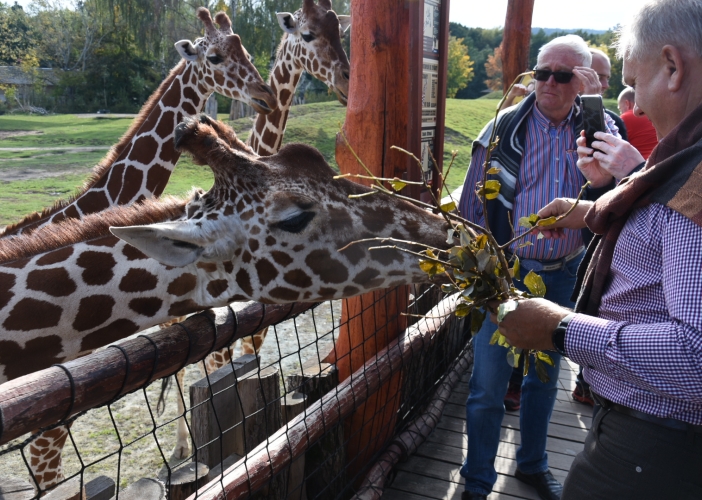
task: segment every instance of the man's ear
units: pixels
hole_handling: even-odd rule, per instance
[[[174,45],[176,49],[183,59],[190,61],[198,60],[199,54],[198,49],[194,46],[190,40],[182,40],[175,43]]]
[[[281,12],[276,14],[280,28],[287,33],[292,34],[296,33],[298,29],[297,21],[292,13],[286,12]]]
[[[685,66],[683,56],[679,49],[672,45],[665,45],[662,49],[661,54],[668,77],[668,90],[672,92],[678,91],[682,86],[685,74]]]
[[[176,267],[183,267],[196,261],[205,249],[192,235],[192,225],[185,221],[176,221],[142,226],[114,227],[110,228],[111,233],[133,246],[146,255],[165,265]]]

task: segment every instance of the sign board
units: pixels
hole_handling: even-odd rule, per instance
[[[445,114],[447,45],[448,35],[448,0],[424,0],[423,5],[422,61],[421,112],[421,147],[422,179],[435,190],[440,188],[437,178],[437,174],[442,168],[444,118]],[[431,197],[424,191],[420,196],[424,201],[430,201]]]

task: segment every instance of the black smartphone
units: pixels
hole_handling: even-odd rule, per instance
[[[584,95],[580,97],[583,115],[583,129],[585,130],[587,147],[592,147],[592,143],[595,139],[594,134],[599,131],[606,132],[603,103],[601,95]]]

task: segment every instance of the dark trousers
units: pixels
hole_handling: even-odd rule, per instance
[[[565,482],[562,500],[641,500],[652,499],[702,500],[702,433],[672,429],[638,419],[611,409],[602,408],[596,415],[585,442],[584,450],[575,459]]]

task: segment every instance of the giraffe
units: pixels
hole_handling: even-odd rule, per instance
[[[350,27],[351,16],[337,15],[332,9],[331,0],[320,0],[316,5],[314,0],[304,0],[301,8],[294,13],[285,12],[277,13],[278,22],[284,33],[276,54],[276,59],[270,73],[269,83],[277,100],[277,105],[271,113],[258,114],[247,143],[256,154],[263,156],[275,154],[281,148],[287,120],[294,95],[302,73],[306,71],[324,83],[333,90],[342,104],[346,106],[349,83],[349,62],[341,42],[341,34]],[[269,329],[266,328],[240,340],[241,353],[258,355]],[[174,456],[183,458],[189,454],[189,433],[184,418],[179,418],[177,426],[177,434]],[[205,361],[205,372],[211,373],[224,366],[231,360],[231,350],[227,348],[211,354]],[[184,372],[179,372],[176,377],[180,393],[184,393]],[[182,416],[185,412],[184,402],[178,397],[178,413]]]
[[[18,234],[69,218],[81,218],[88,214],[98,212],[115,205],[128,205],[147,198],[160,196],[181,154],[173,146],[175,126],[185,117],[197,116],[201,112],[208,97],[213,92],[246,102],[260,113],[269,113],[278,106],[270,87],[264,83],[237,35],[233,33],[228,16],[222,12],[215,15],[216,27],[208,10],[202,7],[196,13],[205,26],[205,36],[194,41],[182,40],[174,44],[182,59],[148,100],[127,132],[98,165],[90,178],[78,193],[68,200],[61,200],[43,211],[29,215],[0,233],[1,237]]]
[[[197,163],[211,165],[216,183],[207,193],[194,192],[188,200],[145,200],[137,205],[116,207],[78,221],[73,219],[0,241],[0,383],[67,360],[177,316],[238,301],[253,300],[269,304],[340,299],[376,289],[428,281],[413,257],[397,249],[368,250],[374,243],[348,244],[369,237],[388,237],[419,242],[445,250],[448,225],[443,218],[396,198],[380,194],[359,199],[348,196],[367,193],[370,189],[344,179],[333,179],[335,174],[316,149],[300,144],[287,145],[270,157],[256,157],[241,143],[222,138],[217,130],[225,125],[188,119],[176,128],[176,146],[191,153]],[[48,456],[37,456],[32,468],[41,491],[61,474],[60,453],[43,443]]]
[[[270,84],[278,101],[278,106],[272,113],[258,115],[247,143],[258,154],[264,156],[274,154],[280,149],[289,112],[300,77],[306,71],[323,82],[334,92],[341,103],[346,106],[349,86],[349,61],[341,43],[341,33],[347,30],[351,21],[350,16],[338,15],[332,10],[331,0],[320,0],[316,5],[314,0],[303,0],[302,8],[292,14],[287,12],[277,13],[278,23],[285,33],[278,48],[275,62],[270,74]]]
[[[275,63],[270,73],[269,83],[274,91],[278,104],[271,113],[258,115],[247,142],[254,152],[262,156],[274,155],[281,148],[287,120],[297,85],[303,72],[306,71],[324,83],[335,92],[339,101],[346,106],[349,84],[349,61],[341,43],[341,34],[349,28],[351,20],[350,16],[338,15],[332,10],[331,0],[319,0],[318,5],[312,0],[304,0],[302,7],[293,14],[287,12],[277,13],[278,22],[284,33],[277,51]],[[248,337],[241,339],[241,354],[258,354],[267,334],[266,328]],[[213,360],[213,368],[219,368],[228,362],[229,351],[219,353],[219,361]],[[180,433],[179,442],[188,437]],[[186,430],[183,424],[182,431]]]

